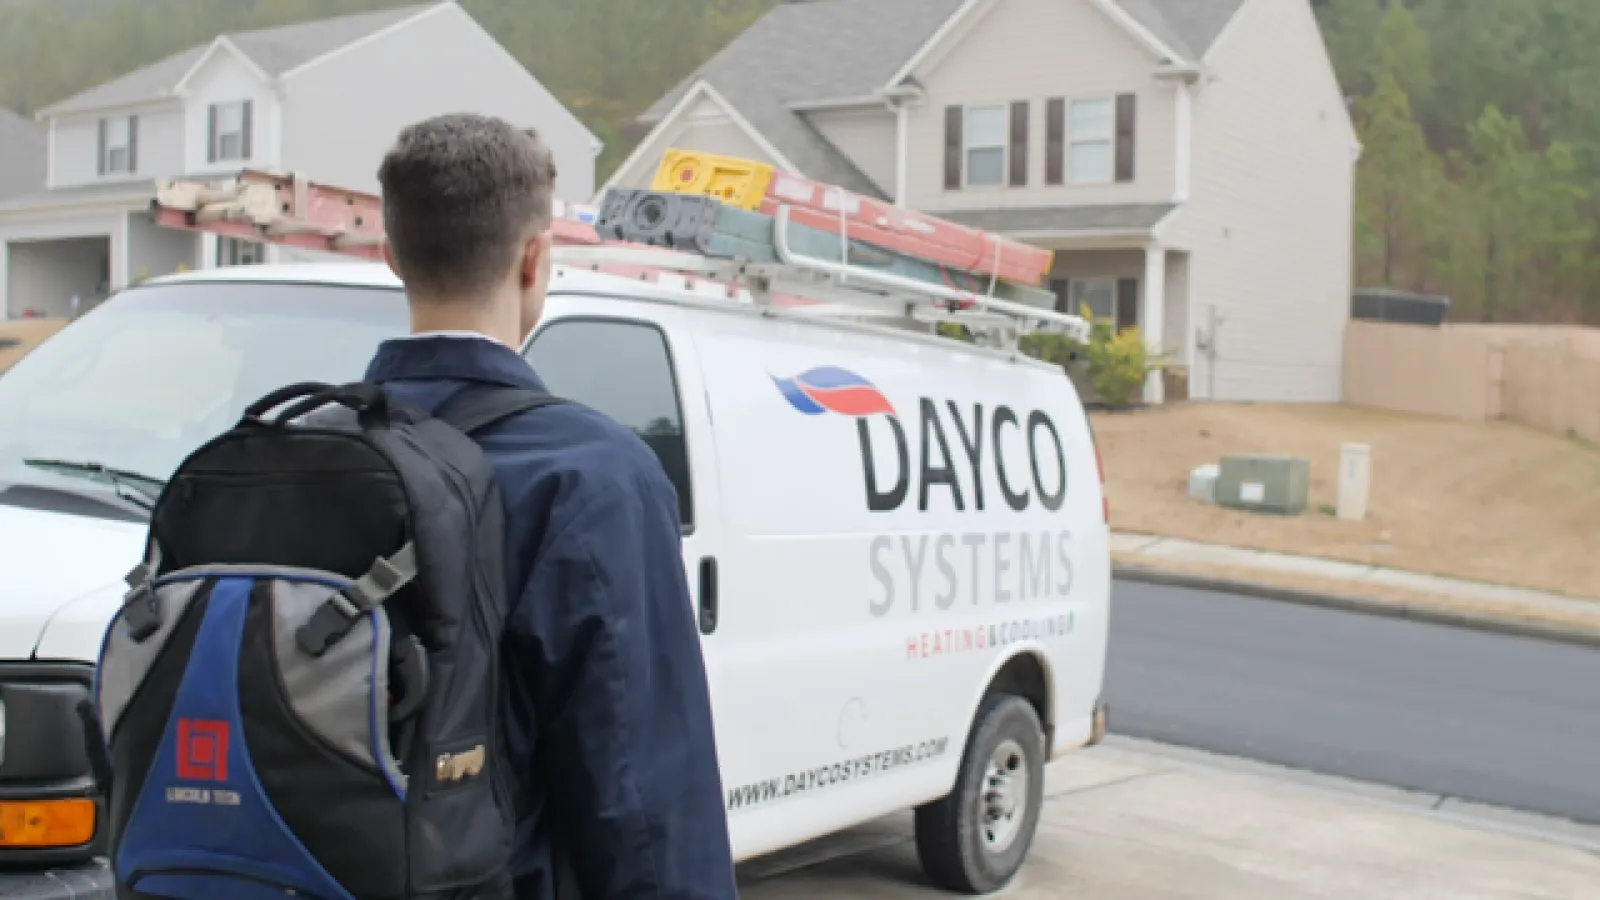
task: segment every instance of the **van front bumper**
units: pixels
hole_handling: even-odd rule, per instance
[[[0,900],[116,900],[112,874],[107,861],[98,860],[82,864],[30,871],[12,871],[0,870]]]

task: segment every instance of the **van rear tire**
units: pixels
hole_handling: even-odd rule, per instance
[[[1028,700],[1001,693],[985,699],[969,737],[954,789],[945,797],[915,810],[915,832],[918,857],[925,874],[941,889],[966,894],[987,894],[1004,888],[1017,874],[1030,852],[1041,812],[1043,799],[1044,737],[1039,717]]]

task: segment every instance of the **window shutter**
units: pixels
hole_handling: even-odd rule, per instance
[[[128,130],[128,169],[131,174],[138,171],[137,157],[139,116],[134,115],[129,117]]]
[[[1047,100],[1045,180],[1048,185],[1060,185],[1064,183],[1065,127],[1065,101],[1062,97]]]
[[[964,108],[960,106],[948,106],[945,111],[945,140],[944,187],[948,190],[957,190],[962,186]]]
[[[217,162],[218,124],[218,107],[213,104],[208,107],[207,144],[206,158],[208,162],[213,163]]]
[[[1076,310],[1070,308],[1071,299],[1070,290],[1070,280],[1063,278],[1050,279],[1050,288],[1056,297],[1056,311],[1061,313],[1076,314]]]
[[[242,121],[241,150],[242,159],[249,160],[252,155],[252,116],[253,105],[252,101],[248,100],[243,102]]]
[[[1136,96],[1132,94],[1123,94],[1116,97],[1116,119],[1115,180],[1120,183],[1133,181],[1135,173],[1135,128]]]
[[[1138,322],[1139,286],[1139,278],[1124,278],[1117,281],[1116,294],[1116,326],[1118,331],[1135,326]]]
[[[1010,149],[1009,153],[1010,187],[1026,187],[1028,180],[1029,159],[1028,154],[1030,106],[1029,101],[1016,101],[1011,104],[1010,115]]]
[[[105,176],[107,169],[107,148],[108,142],[107,129],[108,125],[104,118],[98,121],[98,131],[97,174]]]

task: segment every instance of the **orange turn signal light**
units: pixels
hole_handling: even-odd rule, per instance
[[[28,801],[0,801],[0,848],[48,848],[77,846],[89,842],[95,834],[96,812],[94,803],[91,799],[75,798],[73,799]]]

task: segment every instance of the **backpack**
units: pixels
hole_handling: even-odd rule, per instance
[[[105,634],[97,670],[93,710],[109,770],[109,855],[120,897],[154,896],[198,900],[300,897],[318,900],[511,897],[509,855],[516,818],[499,725],[500,635],[509,604],[503,546],[504,511],[492,468],[470,435],[495,421],[562,400],[522,389],[475,385],[434,415],[391,402],[377,384],[302,384],[276,390],[248,408],[237,425],[194,451],[175,472],[152,508],[145,561],[128,576],[130,591]]]

